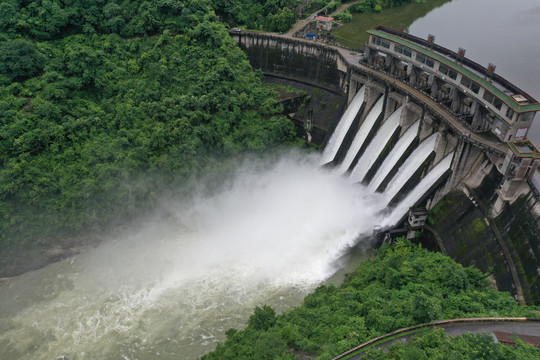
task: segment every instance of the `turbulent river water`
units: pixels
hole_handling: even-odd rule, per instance
[[[65,355],[70,359],[194,359],[213,349],[229,327],[243,327],[256,305],[268,304],[281,311],[299,304],[305,295],[334,274],[344,263],[343,257],[359,240],[360,234],[371,232],[380,201],[363,187],[351,183],[336,173],[318,168],[319,157],[289,154],[269,165],[248,163],[238,168],[238,172],[223,190],[211,196],[200,196],[170,205],[168,217],[155,217],[133,226],[130,230],[85,253],[19,277],[0,286],[0,359],[54,359]]]

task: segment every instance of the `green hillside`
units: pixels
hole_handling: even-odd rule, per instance
[[[273,309],[265,305],[256,308],[246,328],[240,331],[232,329],[227,331],[228,339],[212,353],[204,357],[205,360],[218,359],[295,359],[298,354],[309,354],[321,359],[330,359],[370,339],[398,329],[439,319],[475,317],[539,317],[540,311],[535,307],[520,307],[508,293],[497,292],[487,286],[486,275],[472,267],[465,268],[442,254],[429,252],[407,241],[400,241],[394,245],[384,245],[373,257],[366,261],[340,286],[321,286],[312,294],[308,295],[301,306],[276,317]],[[441,339],[440,351],[444,349]]]
[[[262,86],[260,75],[253,72],[245,55],[229,36],[225,25],[219,21],[211,1],[84,1],[3,1],[0,7],[0,253],[16,248],[48,243],[85,229],[99,229],[115,220],[133,216],[154,205],[165,190],[195,182],[198,175],[225,157],[247,151],[261,151],[277,144],[294,140],[294,128],[291,122],[280,115],[274,99],[274,92]]]

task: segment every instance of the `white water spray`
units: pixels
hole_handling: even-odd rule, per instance
[[[201,196],[188,203],[174,203],[170,208],[172,216],[150,220],[86,253],[24,275],[0,287],[0,359],[49,360],[65,355],[72,359],[195,359],[214,348],[217,341],[223,341],[226,329],[245,324],[254,307],[266,303],[281,311],[299,304],[306,294],[334,273],[340,265],[338,259],[357,243],[361,233],[371,232],[382,201],[373,198],[362,186],[354,186],[335,172],[318,168],[319,158],[302,155],[284,157],[272,165],[256,169],[249,165],[243,166],[229,187],[211,197]]]
[[[409,127],[399,140],[381,166],[374,177],[370,182],[368,186],[368,192],[375,192],[409,147],[417,136],[420,121],[416,121],[414,124]]]
[[[453,156],[453,152],[449,154],[434,167],[415,187],[392,211],[389,216],[385,217],[382,226],[390,226],[394,225],[407,214],[407,211],[417,203],[421,198],[444,174],[450,168]]]
[[[357,93],[342,116],[324,150],[320,163],[322,165],[329,163],[334,160],[345,137],[360,109],[364,101],[365,93],[365,84],[358,91]]]
[[[351,173],[350,178],[352,182],[362,182],[368,171],[373,165],[382,151],[385,147],[398,127],[403,108],[401,107],[393,112],[378,130],[375,136],[366,149]]]
[[[344,174],[349,168],[353,162],[356,156],[367,138],[377,119],[382,112],[383,108],[384,97],[382,96],[380,98],[366,117],[354,139],[343,161],[339,167],[339,171]]]
[[[392,179],[384,192],[386,199],[386,204],[388,204],[417,170],[433,151],[434,149],[437,133],[433,133],[430,137],[426,139],[416,148],[399,169],[396,175]]]

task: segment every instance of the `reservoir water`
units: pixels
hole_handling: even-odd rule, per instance
[[[540,102],[540,43],[537,38],[540,33],[540,2],[536,0],[430,0],[423,3],[413,3],[403,7],[383,10],[381,14],[354,14],[352,23],[338,30],[337,41],[349,46],[357,47],[367,40],[365,30],[380,24],[397,28],[402,24],[407,28],[409,33],[427,39],[429,34],[435,35],[435,43],[457,52],[460,47],[466,50],[465,56],[486,67],[490,63],[496,65],[496,72],[535,98]],[[540,148],[540,115],[537,115],[528,137]]]
[[[425,38],[430,34],[436,35],[435,42],[455,51],[460,47],[466,49],[465,56],[486,67],[490,63],[496,65],[496,72],[535,98],[540,102],[540,43],[537,38],[540,33],[540,2],[536,0],[454,0],[435,9],[425,16],[413,22],[409,27],[409,33]],[[540,115],[537,114],[533,126],[527,136],[540,148]]]

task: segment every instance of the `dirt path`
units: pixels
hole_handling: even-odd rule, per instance
[[[315,19],[316,16],[326,8],[326,6],[311,15],[307,18],[299,21],[292,26],[290,30],[283,34],[283,36],[290,37],[296,32],[302,28],[307,24]],[[357,0],[342,4],[332,13],[328,16],[332,16],[338,14],[343,11],[350,6],[357,4],[365,0]]]

